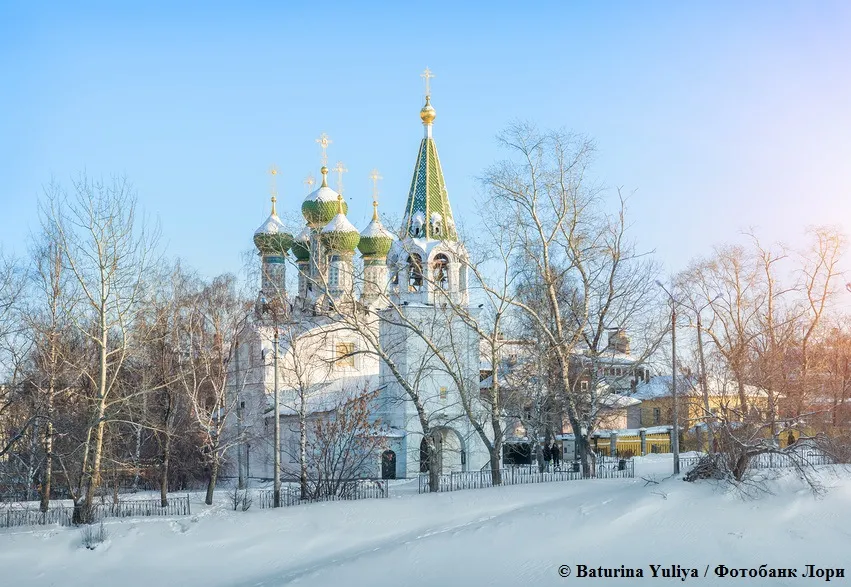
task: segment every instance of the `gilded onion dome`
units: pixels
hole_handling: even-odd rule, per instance
[[[360,240],[358,245],[358,249],[364,257],[377,258],[386,258],[395,239],[394,235],[383,227],[378,215],[377,208],[378,204],[374,200],[373,205],[374,211],[372,220],[360,235]]]
[[[360,234],[356,227],[346,218],[344,210],[345,204],[341,195],[337,195],[337,213],[321,231],[321,238],[323,242],[331,251],[340,252],[354,252],[358,245],[360,240]]]
[[[423,124],[432,124],[436,117],[436,112],[434,108],[430,103],[430,96],[426,94],[426,102],[421,110],[420,115]]]
[[[255,245],[261,254],[265,256],[277,255],[280,256],[287,254],[293,243],[293,236],[287,232],[283,224],[276,213],[276,199],[273,195],[272,200],[272,210],[270,215],[255,232],[253,239]]]
[[[328,168],[324,164],[321,169],[322,177],[322,182],[319,188],[308,195],[301,206],[302,213],[307,222],[310,227],[315,228],[322,226],[330,222],[338,212],[338,200],[342,196],[329,187],[327,183]],[[344,200],[341,205],[345,214],[348,210],[348,206]]]
[[[309,227],[305,226],[301,233],[294,238],[291,249],[297,261],[307,261],[310,256],[310,241],[311,233]]]

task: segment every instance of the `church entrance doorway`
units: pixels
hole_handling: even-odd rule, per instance
[[[453,472],[466,471],[466,454],[463,439],[457,431],[448,427],[440,427],[432,430],[431,434],[434,440],[436,468],[439,474],[447,474]],[[429,472],[429,457],[426,438],[423,438],[420,445],[420,473]]]
[[[396,453],[391,450],[387,450],[382,453],[381,467],[382,465],[382,479],[396,479]]]

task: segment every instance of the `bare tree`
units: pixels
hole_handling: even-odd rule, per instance
[[[699,334],[707,334],[720,364],[719,376],[730,380],[737,390],[737,401],[721,414],[711,414],[707,401],[703,416],[719,434],[717,442],[727,461],[725,468],[736,482],[741,482],[748,470],[751,459],[763,454],[779,452],[788,458],[797,459],[798,446],[791,442],[791,448],[781,449],[781,435],[787,434],[799,441],[804,440],[804,421],[812,419],[811,389],[823,388],[824,380],[829,379],[830,368],[820,360],[824,353],[815,350],[826,344],[826,321],[839,277],[838,264],[844,241],[842,235],[830,229],[821,228],[812,230],[812,246],[798,253],[779,246],[766,247],[752,233],[750,246],[725,246],[717,248],[712,256],[694,263],[680,278],[683,291],[692,304],[701,304],[709,310],[709,321],[698,321]],[[704,352],[700,344],[699,359],[705,363]],[[748,392],[754,385],[758,386],[758,393]],[[791,414],[781,415],[784,405]],[[766,406],[760,403],[764,395]]]
[[[97,358],[93,365],[79,364],[81,376],[88,380],[94,395],[84,447],[81,481],[82,494],[75,495],[75,520],[82,522],[90,522],[94,495],[100,483],[105,431],[111,399],[131,346],[130,333],[144,294],[144,276],[154,260],[158,233],[146,229],[136,213],[136,196],[125,179],[114,179],[108,184],[82,176],[75,181],[70,196],[54,185],[48,193],[44,208],[44,222],[54,234],[63,258],[64,269],[75,285],[64,314],[95,350]]]
[[[239,338],[251,314],[251,303],[237,291],[235,278],[230,274],[215,279],[195,296],[189,314],[188,326],[183,336],[185,347],[181,349],[180,384],[191,406],[191,413],[203,437],[203,452],[210,470],[205,502],[211,506],[218,476],[225,454],[230,447],[239,442],[239,438],[226,436],[226,422],[235,412],[237,402],[236,395],[229,392],[234,386],[232,370]],[[235,382],[238,387],[244,384],[243,380]]]
[[[31,305],[27,312],[27,325],[33,341],[33,370],[29,379],[38,396],[44,423],[43,443],[44,463],[41,475],[41,511],[48,511],[53,479],[54,451],[54,409],[58,397],[67,394],[73,384],[73,375],[69,376],[67,358],[67,338],[70,324],[63,310],[68,304],[66,289],[66,276],[63,265],[63,255],[55,236],[46,225],[44,232],[32,249],[33,270],[30,279],[33,293]]]
[[[608,327],[633,328],[646,334],[651,351],[662,335],[658,320],[646,315],[655,295],[650,289],[657,268],[646,256],[639,253],[626,237],[627,231],[624,198],[617,213],[610,215],[604,214],[600,189],[586,183],[586,172],[594,150],[594,144],[582,137],[561,132],[540,133],[529,125],[519,124],[511,127],[498,138],[512,157],[489,168],[483,178],[489,205],[511,220],[506,228],[517,235],[518,250],[514,260],[517,270],[526,274],[527,299],[515,298],[510,303],[525,313],[552,353],[555,378],[551,384],[559,391],[567,418],[576,437],[578,451],[587,475],[590,469],[588,459],[593,456],[587,439],[595,425],[602,396],[607,388],[596,384],[593,378],[587,389],[579,389],[575,370],[577,350],[582,349],[591,360],[592,377],[597,372],[593,364],[605,351],[601,344],[601,335]]]
[[[313,418],[307,447],[308,467],[313,474],[308,489],[308,498],[318,498],[343,495],[351,483],[370,473],[377,456],[385,446],[381,421],[374,418],[370,404],[376,398],[376,392],[364,389],[355,389],[342,393],[333,407]]]
[[[23,337],[22,306],[25,287],[22,271],[15,260],[5,256],[0,252],[0,458],[6,457],[7,462],[19,442],[24,439],[37,419],[39,414],[33,409],[28,409],[21,403],[25,394],[23,387],[25,355],[28,345]]]
[[[297,323],[289,320],[276,327],[282,355],[279,362],[280,384],[285,394],[281,405],[296,415],[295,430],[289,431],[298,435],[298,453],[289,455],[299,463],[299,478],[300,492],[303,499],[309,497],[311,489],[309,485],[310,467],[308,440],[310,429],[309,419],[311,414],[309,404],[310,399],[327,381],[333,366],[332,362],[326,359],[323,352],[330,339],[329,333],[321,324],[311,317],[306,316]],[[276,450],[280,453],[281,447],[277,446]]]

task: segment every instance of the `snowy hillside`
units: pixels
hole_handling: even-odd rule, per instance
[[[19,528],[0,531],[0,566],[4,585],[82,587],[117,584],[122,587],[179,586],[327,586],[536,585],[630,585],[636,580],[576,578],[577,565],[638,568],[654,583],[650,565],[696,568],[701,578],[686,580],[704,585],[730,585],[731,578],[719,579],[712,573],[717,564],[733,568],[795,568],[803,575],[808,563],[822,568],[851,568],[851,478],[843,468],[824,468],[820,475],[830,490],[824,498],[816,500],[791,470],[765,472],[776,477],[767,483],[773,493],[749,500],[708,483],[694,484],[664,477],[670,466],[670,457],[656,456],[637,459],[636,479],[577,481],[417,496],[415,482],[398,482],[391,499],[327,503],[270,510],[228,511],[224,493],[215,507],[193,504],[193,517],[112,521],[106,523],[110,539],[93,551],[81,547],[81,531],[73,528]],[[751,579],[733,584],[800,585],[800,579]],[[656,475],[661,483],[647,486],[640,476]],[[571,565],[571,577],[559,577],[559,565]]]

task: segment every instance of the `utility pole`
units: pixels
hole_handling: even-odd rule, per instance
[[[274,426],[274,474],[273,507],[281,507],[281,477],[280,473],[281,465],[281,449],[280,445],[281,441],[279,398],[278,364],[279,346],[279,337],[277,323],[274,332],[274,342],[273,346],[274,354],[273,360],[274,368],[274,377],[273,381],[274,389],[274,417],[275,421]]]
[[[672,339],[672,410],[673,422],[671,444],[673,456],[673,472],[675,476],[680,473],[679,450],[679,429],[678,406],[677,383],[676,335],[676,317],[677,319],[676,307],[679,302],[673,295],[658,279],[655,283],[667,294],[670,299],[672,308],[671,315]]]

